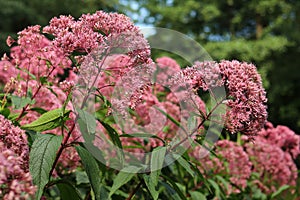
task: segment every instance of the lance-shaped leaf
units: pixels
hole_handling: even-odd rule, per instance
[[[63,115],[61,107],[57,109],[53,110],[47,112],[42,115],[36,120],[29,124],[27,124],[21,127],[23,129],[32,130],[38,132],[46,131],[47,130],[51,130],[58,127],[62,125],[66,117],[68,117],[68,116],[71,111],[70,110],[66,111]]]
[[[45,185],[48,183],[49,179],[49,174],[51,170],[53,164],[59,147],[61,144],[62,140],[62,136],[58,136],[49,134],[44,134],[38,136],[33,143],[32,148],[30,154],[29,168],[33,179],[33,184],[37,185],[38,189],[36,193],[36,200],[39,200],[42,196]]]
[[[130,166],[124,168],[120,171],[116,177],[113,182],[113,185],[109,194],[109,198],[110,197],[122,186],[131,180],[134,176],[141,168],[142,167]]]
[[[81,159],[85,169],[87,175],[93,190],[95,197],[96,200],[100,200],[101,198],[100,189],[101,184],[100,173],[100,169],[97,163],[97,162],[93,156],[89,151],[84,148],[80,146],[76,146],[76,149]]]

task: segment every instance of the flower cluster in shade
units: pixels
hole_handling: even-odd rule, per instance
[[[32,178],[29,172],[29,166],[28,162],[29,158],[29,148],[27,142],[27,138],[25,132],[18,127],[14,126],[11,122],[0,115],[0,164],[0,198],[6,200],[22,199],[24,200],[34,196],[36,189],[32,182]]]
[[[252,64],[236,61],[237,60],[229,61],[224,60],[219,63],[211,61],[205,62],[197,62],[191,67],[184,69],[181,73],[177,81],[182,80],[191,84],[195,89],[205,91],[212,91],[216,88],[223,86],[226,94],[221,101],[227,105],[227,110],[223,117],[225,124],[225,128],[232,133],[239,132],[251,135],[255,133],[261,129],[265,123],[267,118],[266,104],[267,100],[265,91],[262,85],[261,78],[257,71],[256,67]]]
[[[280,126],[274,127],[269,121],[265,128],[261,130],[253,140],[249,140],[250,138],[244,135],[240,143],[227,140],[219,140],[215,145],[215,154],[218,156],[211,155],[199,160],[199,169],[208,177],[218,174],[230,181],[227,194],[240,192],[246,188],[249,183],[254,184],[264,192],[269,193],[277,191],[281,185],[296,185],[297,175],[297,168],[294,162],[293,158],[296,158],[300,153],[299,144],[300,146],[300,136],[296,134],[286,126]],[[192,157],[197,159],[200,155],[196,154],[202,149],[198,145],[190,154]],[[259,175],[254,178],[250,178],[253,172]]]

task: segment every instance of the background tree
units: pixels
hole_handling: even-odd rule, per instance
[[[300,94],[296,92],[300,90],[300,74],[298,71],[300,66],[300,62],[297,61],[300,55],[300,50],[299,46],[300,40],[300,2],[296,0],[254,0],[248,1],[242,0],[229,0],[225,1],[211,0],[190,0],[186,1],[176,0],[144,0],[129,4],[137,8],[135,14],[139,14],[138,21],[144,23],[177,30],[190,36],[200,42],[209,53],[215,60],[230,59],[236,59],[251,62],[258,66],[266,87],[269,101],[269,120],[277,124],[285,124],[300,132]]]

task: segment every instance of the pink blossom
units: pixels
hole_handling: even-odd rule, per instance
[[[266,139],[267,143],[280,147],[282,150],[291,154],[294,159],[300,154],[300,136],[296,134],[292,130],[285,126],[279,125],[275,128],[269,121],[266,126],[267,127],[263,129],[258,133],[258,137],[262,137]]]
[[[29,148],[27,144],[27,137],[24,131],[20,129],[21,128],[15,126],[8,120],[3,117],[5,116],[0,115],[0,142],[4,143],[3,149],[4,147],[6,148],[13,152],[16,156],[20,157],[21,161],[19,163],[20,167],[25,171],[27,172],[28,170]]]
[[[213,62],[197,62],[190,68],[186,68],[178,78],[177,82],[181,81],[192,84],[195,89],[210,90],[216,87],[225,86],[226,96],[222,101],[229,107],[224,117],[226,129],[233,133],[234,132],[242,132],[246,134],[254,134],[262,128],[267,119],[266,104],[267,100],[265,91],[262,85],[261,77],[257,72],[256,68],[253,64],[242,63],[236,60],[230,61],[223,60],[219,63]]]
[[[29,148],[27,142],[27,138],[24,131],[19,128],[14,126],[11,122],[0,115],[0,166],[0,198],[6,200],[23,199],[25,200],[34,195],[36,189],[33,185],[31,176],[29,172]]]
[[[236,192],[240,192],[240,190],[234,186],[236,185],[244,189],[247,185],[247,180],[250,178],[251,172],[252,163],[251,163],[247,154],[242,147],[235,142],[230,141],[226,140],[220,140],[215,144],[216,148],[215,152],[219,157],[212,156],[208,156],[198,161],[200,164],[200,168],[204,173],[207,176],[218,174],[224,177],[229,177],[229,179],[232,184],[229,188],[231,190],[226,193]],[[192,156],[197,159],[199,155],[197,154],[201,147],[199,146],[191,152]]]
[[[248,154],[250,159],[253,164],[253,171],[258,173],[260,175],[260,179],[256,181],[262,183],[257,186],[264,185],[261,189],[267,193],[274,192],[281,186],[286,184],[289,185],[295,185],[297,177],[297,168],[291,156],[288,152],[284,152],[281,148],[275,145],[270,144],[263,138],[257,137],[254,143],[250,142],[245,144],[247,154]]]
[[[44,28],[43,32],[51,34],[55,36],[54,45],[62,49],[67,55],[75,51],[90,53],[95,49],[100,49],[104,52],[111,51],[111,49],[123,49],[124,52],[132,58],[134,57],[136,63],[143,63],[149,59],[150,52],[148,44],[136,26],[134,26],[130,19],[124,15],[115,13],[106,13],[102,11],[98,11],[93,14],[85,14],[80,17],[78,21],[74,20],[74,18],[70,16],[61,16],[58,18],[54,17],[50,22],[50,25]]]

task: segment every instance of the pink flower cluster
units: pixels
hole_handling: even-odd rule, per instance
[[[228,187],[227,194],[240,192],[240,189],[245,189],[247,185],[247,180],[250,178],[252,165],[247,154],[243,149],[243,147],[234,142],[226,140],[220,140],[215,144],[216,148],[215,152],[219,157],[212,156],[208,156],[203,159],[199,160],[200,165],[199,168],[205,175],[209,177],[217,174],[223,177],[228,178],[230,182],[230,184],[226,186],[224,184],[223,187]],[[196,148],[191,154],[196,160],[198,156],[197,154],[200,148]]]
[[[0,115],[0,164],[0,198],[6,200],[11,200],[20,199],[24,200],[34,196],[36,188],[33,185],[31,176],[29,172],[28,159],[29,161],[29,148],[27,144],[27,138],[24,132],[19,127],[15,127],[12,123]]]
[[[61,16],[58,18],[54,17],[50,22],[50,25],[45,27],[42,32],[51,34],[55,37],[54,41],[54,45],[62,49],[67,55],[75,51],[89,53],[96,49],[101,50],[103,53],[108,54],[112,53],[113,49],[123,49],[123,53],[135,58],[135,61],[141,63],[148,62],[150,53],[149,45],[137,28],[126,15],[115,13],[106,13],[102,11],[98,11],[93,14],[83,14],[77,22],[72,16]]]
[[[292,130],[285,126],[279,125],[275,128],[270,122],[267,122],[265,128],[261,130],[258,134],[259,137],[265,138],[265,139],[269,144],[278,146],[279,147],[285,152],[287,152],[292,155],[292,156],[295,160],[300,153],[300,136],[296,134]]]
[[[265,91],[262,85],[261,78],[254,65],[243,62],[235,61],[237,60],[229,61],[224,60],[219,63],[213,62],[197,62],[191,67],[185,69],[182,73],[182,79],[186,82],[192,84],[194,88],[204,90],[202,91],[212,90],[217,87],[225,86],[226,97],[224,97],[223,101],[228,107],[228,108],[224,117],[226,129],[233,133],[236,132],[241,132],[247,134],[251,134],[255,133],[261,129],[266,121],[267,116],[266,105],[267,100]]]
[[[263,192],[268,193],[275,192],[281,185],[295,185],[297,178],[297,168],[293,160],[293,156],[295,159],[300,153],[299,144],[300,146],[300,136],[296,134],[291,130],[284,126],[277,126],[276,128],[269,122],[268,122],[265,129],[262,129],[254,139],[254,141],[250,140],[248,136],[242,136],[242,144],[226,140],[220,140],[215,145],[216,149],[215,152],[219,157],[212,156],[199,160],[200,166],[200,170],[209,177],[211,173],[220,175],[224,177],[228,177],[232,184],[229,189],[228,194],[241,191],[234,186],[243,189],[247,186],[247,182],[251,182],[257,185]],[[198,146],[189,154],[195,158],[199,158],[197,153],[202,149]],[[260,178],[252,180],[250,176],[254,172],[258,174]]]
[[[4,57],[4,61],[1,62],[0,67],[1,70],[6,70],[6,76],[9,76],[5,79],[12,77],[16,77],[19,73],[24,80],[34,79],[38,80],[41,78],[49,75],[48,79],[52,80],[57,79],[57,75],[60,74],[60,75],[64,73],[64,68],[70,68],[71,62],[68,58],[64,56],[62,51],[58,48],[54,46],[50,40],[49,40],[42,34],[40,32],[41,27],[37,25],[35,26],[29,27],[18,33],[18,39],[16,42],[17,45],[11,48],[11,52],[9,57]],[[6,69],[9,67],[11,69]]]

